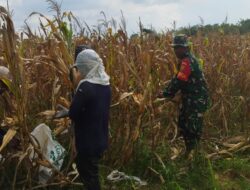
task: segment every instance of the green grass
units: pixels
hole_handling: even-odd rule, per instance
[[[239,155],[231,160],[224,159],[213,161],[208,160],[205,156],[205,154],[197,154],[192,161],[187,161],[186,159],[182,158],[172,161],[164,157],[164,153],[158,153],[164,163],[159,162],[149,150],[145,150],[139,153],[143,153],[147,155],[141,155],[141,159],[134,160],[132,164],[121,169],[129,175],[135,175],[148,182],[148,185],[143,187],[138,187],[131,181],[120,182],[113,185],[104,180],[105,188],[103,189],[118,189],[125,190],[136,189],[145,190],[149,189],[156,190],[250,190],[250,161],[246,157],[246,155]],[[162,184],[158,176],[149,172],[148,167],[151,167],[161,174],[166,183]]]
[[[235,157],[230,159],[225,159],[209,160],[205,157],[205,153],[197,153],[192,161],[188,161],[185,157],[181,155],[175,160],[170,159],[170,146],[163,143],[152,152],[150,147],[145,145],[141,140],[136,146],[136,151],[132,159],[122,167],[117,168],[104,161],[100,162],[100,179],[103,190],[172,190],[250,190],[250,160],[248,154],[235,154]],[[113,169],[118,169],[119,171],[124,172],[128,175],[139,177],[142,181],[147,181],[148,185],[139,187],[133,180],[126,180],[115,183],[108,182],[106,178]],[[77,190],[82,189],[82,187],[72,186],[68,186],[61,188],[67,190]],[[54,190],[59,188],[57,187],[50,187],[46,189]],[[157,174],[148,168],[152,168],[159,173]],[[162,179],[166,182],[164,184],[160,179],[160,175]],[[9,176],[6,172],[6,177]]]
[[[247,157],[247,154],[244,158],[244,155],[239,155],[231,159],[227,159],[221,160],[215,163],[216,170],[221,180],[221,188],[227,190],[231,189],[235,189],[250,190],[250,162],[249,158],[245,158]]]

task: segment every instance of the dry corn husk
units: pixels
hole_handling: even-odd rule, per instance
[[[16,130],[14,129],[9,129],[5,135],[4,136],[2,144],[0,148],[0,152],[4,149],[13,138],[16,134]]]

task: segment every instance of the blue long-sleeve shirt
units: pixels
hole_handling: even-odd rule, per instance
[[[79,87],[75,95],[71,104],[69,112],[69,116],[75,124],[74,129],[75,132],[76,148],[79,153],[84,154],[91,156],[96,156],[102,154],[108,145],[108,131],[109,113],[109,109],[111,101],[111,89],[109,85],[106,86],[98,84],[95,84],[85,81]]]

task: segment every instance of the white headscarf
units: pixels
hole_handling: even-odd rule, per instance
[[[79,83],[77,89],[81,84],[83,82],[87,81],[94,84],[107,85],[111,84],[110,83],[109,80],[110,78],[106,72],[105,71],[105,70],[102,59],[100,57],[94,50],[90,49],[85,49],[78,54],[75,64],[73,66],[77,67],[77,68],[84,77]]]

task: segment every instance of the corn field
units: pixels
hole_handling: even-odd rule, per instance
[[[31,132],[39,123],[45,123],[49,125],[58,141],[64,146],[67,152],[67,158],[60,172],[55,170],[49,182],[51,186],[80,185],[69,176],[73,157],[71,136],[62,132],[69,127],[69,119],[52,119],[58,104],[69,107],[72,88],[68,75],[70,66],[74,63],[74,48],[80,44],[88,44],[99,53],[103,60],[107,73],[111,76],[112,94],[112,102],[110,113],[110,146],[104,157],[104,164],[111,168],[120,168],[128,166],[136,160],[145,158],[139,156],[146,146],[147,151],[153,153],[151,160],[160,163],[164,160],[175,160],[184,150],[183,140],[178,136],[177,123],[179,101],[156,101],[158,93],[172,77],[175,73],[177,60],[170,45],[172,41],[173,31],[167,31],[160,34],[144,33],[142,23],[139,24],[139,34],[130,37],[127,33],[125,20],[121,19],[120,28],[113,22],[107,21],[104,14],[104,19],[99,28],[92,28],[80,25],[72,13],[62,12],[53,3],[55,12],[53,19],[49,19],[40,13],[31,13],[30,17],[37,16],[40,20],[44,20],[35,34],[28,25],[21,33],[17,33],[10,15],[5,8],[0,7],[0,65],[8,67],[12,76],[12,93],[2,95],[1,100],[5,104],[0,109],[2,123],[1,127],[8,131],[7,135],[0,148],[0,153],[5,159],[0,160],[0,187],[9,187],[9,189],[35,189],[48,187],[39,184],[36,180],[39,165],[52,167],[48,161],[44,159],[38,146],[34,146],[34,150],[39,156],[34,159],[30,159]],[[197,35],[191,37],[192,45],[192,50],[204,63],[203,68],[209,87],[212,104],[210,108],[206,113],[202,141],[203,148],[209,161],[232,158],[236,154],[249,154],[250,146],[249,132],[250,134],[250,34],[242,35],[225,35],[221,32],[205,34],[201,30]],[[161,178],[161,183],[167,180],[152,166],[148,165],[147,170],[144,176],[155,175]],[[13,148],[10,142],[16,139],[20,142],[18,146]],[[76,23],[79,33],[73,33],[73,23]],[[162,152],[161,147],[166,147]]]

